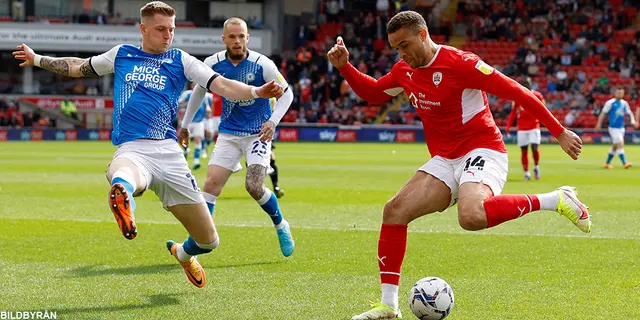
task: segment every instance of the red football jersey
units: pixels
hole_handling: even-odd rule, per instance
[[[514,105],[507,121],[507,125],[506,130],[509,131],[514,120],[517,116],[517,127],[518,131],[524,131],[538,129],[540,128],[539,120],[532,114],[521,106],[513,104]],[[532,92],[541,102],[545,103],[544,98],[540,92],[532,90]]]
[[[212,116],[215,117],[220,117],[222,114],[222,104],[223,102],[221,97],[215,93],[212,92]]]
[[[432,157],[437,155],[449,159],[456,159],[477,148],[485,148],[501,152],[506,152],[502,136],[494,121],[489,108],[485,91],[505,99],[520,102],[544,123],[554,136],[560,135],[564,129],[545,107],[531,92],[482,61],[477,55],[448,46],[440,45],[431,61],[423,67],[413,69],[403,61],[396,63],[390,73],[377,80],[358,72],[350,63],[339,70],[349,83],[357,95],[374,104],[383,102],[403,91],[406,93],[422,121],[427,144]]]

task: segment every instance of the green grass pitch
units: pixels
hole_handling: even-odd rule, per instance
[[[215,219],[222,241],[216,252],[199,258],[207,273],[208,283],[204,289],[194,288],[164,246],[165,239],[185,240],[186,232],[150,191],[137,200],[138,237],[133,242],[123,238],[107,206],[108,185],[103,173],[115,150],[110,144],[97,142],[8,142],[0,146],[0,311],[55,310],[60,319],[346,319],[369,308],[369,303],[379,299],[379,281],[376,257],[378,233],[383,205],[429,157],[424,144],[366,144],[278,143],[277,154],[281,184],[287,193],[280,203],[285,217],[290,221],[297,246],[292,258],[282,258],[270,220],[244,190],[244,171],[233,176],[217,202]],[[457,225],[456,208],[421,218],[410,225],[407,257],[404,262],[400,305],[405,318],[412,319],[405,296],[413,282],[425,276],[439,276],[451,284],[457,301],[449,319],[640,319],[640,168],[623,169],[616,157],[613,170],[602,169],[608,146],[586,146],[579,161],[574,162],[555,145],[542,145],[542,181],[523,181],[518,147],[510,145],[510,175],[504,193],[542,193],[566,184],[577,186],[582,200],[591,207],[594,233],[585,236],[566,219],[553,212],[537,212],[487,231],[466,232]],[[640,163],[640,146],[626,146],[627,159]],[[204,183],[204,168],[196,172],[200,184]]]

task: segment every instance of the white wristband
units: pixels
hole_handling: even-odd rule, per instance
[[[35,54],[34,59],[34,65],[38,67],[40,67],[40,63],[42,56],[37,54]]]
[[[257,92],[258,88],[254,86],[254,87],[251,88],[251,93],[254,98],[260,98],[260,97]]]

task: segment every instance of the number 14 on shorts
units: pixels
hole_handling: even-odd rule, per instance
[[[483,160],[481,156],[476,156],[472,161],[472,157],[468,158],[465,162],[465,164],[464,171],[466,171],[470,169],[468,168],[474,167],[479,171],[483,170],[485,163],[484,158]]]

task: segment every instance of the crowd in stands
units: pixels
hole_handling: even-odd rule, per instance
[[[465,27],[467,35],[461,49],[471,51],[509,76],[517,80],[524,76],[532,77],[534,84],[533,89],[543,93],[548,107],[560,121],[575,127],[592,127],[605,101],[612,97],[612,90],[622,85],[627,93],[625,97],[634,110],[640,99],[640,34],[637,14],[640,2],[629,0],[564,0],[546,1],[524,0],[459,0],[455,25]],[[317,12],[313,19],[306,20],[296,27],[295,51],[286,51],[272,57],[286,77],[295,96],[294,104],[282,121],[302,123],[336,123],[348,125],[380,123],[403,124],[419,124],[420,120],[403,94],[384,106],[370,105],[355,94],[347,83],[326,59],[326,51],[334,44],[336,35],[342,35],[349,50],[352,64],[361,71],[377,79],[387,73],[400,58],[387,42],[386,23],[396,12],[408,9],[407,1],[379,0],[367,7],[354,9],[345,6],[345,1],[331,0],[320,0]],[[51,94],[108,95],[112,92],[100,92],[99,82],[92,80],[77,81],[47,73],[37,77],[36,93]],[[126,23],[117,14],[113,17],[86,11],[64,22],[81,23],[114,24]],[[503,126],[512,107],[511,102],[489,96],[489,102],[497,124]],[[434,42],[444,44],[449,37],[430,29]],[[250,27],[258,28],[262,25],[258,19],[249,19]],[[219,28],[224,17],[214,17],[210,20]],[[32,18],[34,22],[50,23],[46,18]],[[454,30],[440,25],[439,30]]]
[[[466,26],[468,38],[462,49],[474,52],[507,75],[517,80],[529,75],[534,81],[534,88],[545,95],[547,105],[559,120],[575,127],[593,127],[604,102],[612,97],[612,90],[621,85],[627,92],[625,99],[635,108],[638,102],[640,77],[640,31],[632,28],[640,3],[620,0],[566,0],[550,1],[460,0],[458,4],[458,23]],[[339,1],[321,1],[318,19],[298,27],[297,51],[282,59],[282,68],[297,97],[285,121],[304,123],[330,123],[353,124],[378,122],[398,124],[418,124],[419,120],[411,106],[401,98],[392,112],[384,113],[385,106],[370,106],[354,94],[347,84],[325,59],[326,50],[335,42],[335,34],[342,35],[350,52],[351,61],[359,70],[377,79],[386,73],[399,58],[387,43],[385,26],[388,18],[398,10],[407,9],[401,5],[384,5],[356,12],[345,12]],[[510,102],[490,96],[490,105],[497,123],[504,126],[512,106]],[[430,34],[437,43],[445,43],[444,36]]]
[[[18,109],[18,105],[17,101],[13,101],[2,98],[0,98],[0,127],[9,128],[51,128],[56,126],[55,120],[49,118],[38,113],[28,112],[20,112]]]

